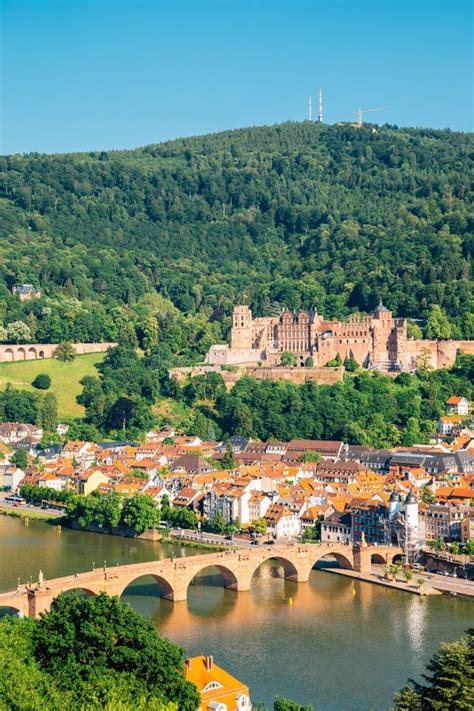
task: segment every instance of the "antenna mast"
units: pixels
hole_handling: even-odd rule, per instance
[[[312,121],[312,99],[310,95],[308,98],[308,120],[311,121]]]
[[[323,104],[322,91],[320,88],[319,93],[319,107],[318,118],[318,122],[323,123]]]

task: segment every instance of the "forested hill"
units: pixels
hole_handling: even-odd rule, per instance
[[[52,155],[33,154],[0,158],[0,293],[3,324],[15,319],[28,319],[37,339],[56,340],[63,336],[88,340],[114,337],[114,309],[127,305],[127,313],[136,319],[168,302],[149,293],[159,293],[185,314],[197,314],[218,323],[229,314],[232,304],[244,300],[261,316],[281,307],[315,307],[327,317],[342,317],[355,310],[369,311],[381,298],[397,315],[426,318],[433,304],[440,304],[452,324],[452,336],[474,337],[473,294],[471,273],[474,227],[472,188],[473,135],[433,130],[318,125],[306,122],[245,129],[164,143],[130,151]],[[22,306],[11,294],[12,285],[25,282],[42,287],[46,298]]]

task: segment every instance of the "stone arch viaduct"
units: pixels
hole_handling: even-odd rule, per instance
[[[14,362],[28,360],[49,358],[53,358],[53,353],[58,344],[2,344],[0,347],[0,362]],[[78,355],[89,353],[104,352],[117,344],[114,343],[74,343],[72,344]]]
[[[189,586],[196,575],[210,566],[216,566],[223,575],[225,587],[237,591],[245,591],[250,589],[253,574],[267,560],[277,560],[283,567],[285,578],[299,582],[308,581],[311,570],[319,560],[329,555],[335,557],[341,567],[355,570],[361,573],[370,573],[372,563],[392,563],[394,558],[402,554],[402,549],[391,546],[363,547],[340,544],[276,545],[270,549],[266,547],[234,550],[127,565],[108,568],[100,568],[87,572],[54,579],[31,585],[19,585],[16,590],[0,594],[0,607],[13,609],[26,616],[35,617],[49,608],[53,599],[63,592],[79,589],[91,594],[103,592],[120,596],[133,581],[145,575],[153,576],[160,585],[161,597],[176,601],[186,600]]]

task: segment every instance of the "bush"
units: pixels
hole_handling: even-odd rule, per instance
[[[45,373],[41,373],[36,376],[32,383],[32,386],[38,389],[45,390],[49,389],[51,385],[51,377]]]

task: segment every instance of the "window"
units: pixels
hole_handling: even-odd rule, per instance
[[[202,691],[201,694],[210,690],[222,688],[222,684],[219,683],[215,681],[210,681]]]

